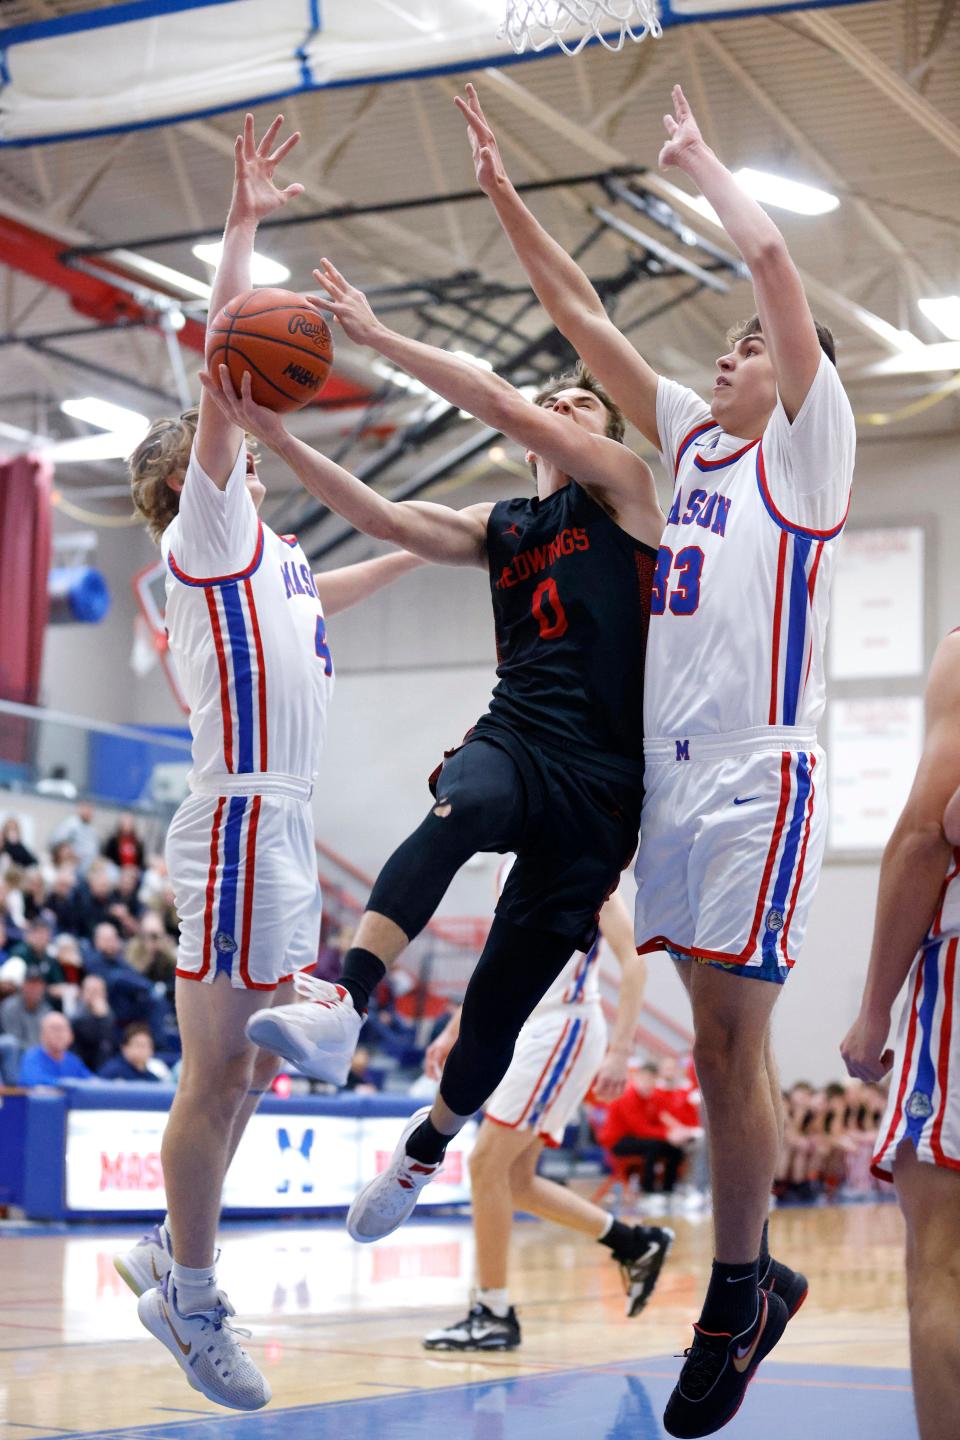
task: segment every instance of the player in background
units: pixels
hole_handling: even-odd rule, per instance
[[[540,226],[511,185],[474,89],[456,102],[468,125],[478,178],[549,316],[662,458],[675,486],[654,577],[645,702],[645,782],[635,935],[640,950],[667,949],[675,958],[692,1002],[696,1065],[708,1116],[716,1257],[695,1337],[663,1420],[672,1436],[708,1435],[726,1424],[740,1404],[749,1381],[806,1295],[806,1280],[768,1257],[766,1217],[782,1132],[780,1085],[768,1038],[772,1009],[800,947],[822,859],[826,816],[823,754],[815,740],[826,689],[822,656],[836,550],[849,505],[855,446],[854,418],[835,367],[833,339],[811,314],[799,275],[777,227],[704,142],[680,86],[675,88],[659,165],[680,167],[705,197],[750,269],[757,313],[728,335],[710,402],[657,373],[612,323],[588,278]]]
[[[914,1394],[921,1440],[953,1440],[960,1411],[960,1335],[956,1324],[960,1305],[960,977],[957,965],[960,921],[960,631],[943,639],[932,664],[926,691],[926,739],[910,794],[883,854],[871,955],[859,1013],[840,1049],[850,1075],[874,1084],[892,1070],[891,1085],[872,1167],[874,1175],[894,1183],[907,1228],[906,1263]],[[894,1051],[887,1049],[893,1004],[907,982]]]
[[[331,312],[354,342],[371,345],[445,398],[523,445],[535,470],[537,496],[455,509],[426,502],[392,503],[287,433],[281,419],[252,403],[248,374],[237,397],[225,368],[202,382],[229,414],[273,448],[324,503],[366,533],[395,541],[425,559],[488,569],[495,620],[499,679],[488,711],[444,763],[435,784],[436,805],[380,872],[337,986],[315,984],[316,1002],[254,1016],[247,1033],[307,1069],[343,1083],[371,990],[433,915],[455,873],[477,850],[518,855],[466,993],[459,1037],[449,1055],[435,1104],[406,1124],[389,1167],[358,1194],[347,1217],[354,1239],[375,1241],[408,1217],[422,1188],[439,1170],[447,1143],[496,1088],[508,1069],[519,1029],[575,951],[591,947],[599,911],[635,847],[642,791],[643,659],[652,570],[663,521],[649,467],[622,444],[622,417],[595,382],[582,373],[552,382],[532,404],[502,378],[388,330],[375,316],[362,295],[327,260],[315,274],[326,293],[317,306]]]
[[[326,634],[326,615],[354,603],[420,562],[408,555],[388,556],[314,578],[295,536],[278,537],[257,516],[265,491],[243,433],[204,395],[198,410],[154,424],[129,461],[133,499],[166,561],[166,621],[174,663],[190,707],[192,754],[189,794],[170,824],[166,856],[181,925],[175,998],[184,1064],[161,1147],[168,1214],[139,1245],[114,1263],[139,1296],[141,1322],[171,1351],[195,1389],[225,1407],[256,1410],[270,1399],[270,1387],[237,1341],[229,1320],[234,1311],[215,1280],[215,1239],[224,1177],[244,1129],[275,1069],[274,1057],[257,1052],[243,1030],[250,1015],[273,1003],[295,972],[316,962],[321,910],[310,799],[323,741],[333,670]],[[296,183],[280,190],[273,180],[277,167],[299,138],[294,134],[272,151],[283,119],[278,116],[257,146],[250,115],[236,144],[233,195],[210,301],[210,316],[250,284],[250,264],[258,222],[303,191]]]
[[[508,1259],[514,1210],[526,1211],[589,1236],[607,1248],[619,1267],[627,1298],[626,1315],[639,1315],[652,1293],[674,1236],[669,1229],[625,1224],[568,1188],[536,1174],[543,1146],[560,1146],[566,1127],[575,1120],[591,1087],[599,1102],[608,1103],[622,1093],[645,989],[646,961],[635,952],[631,918],[621,898],[614,893],[600,911],[599,928],[621,971],[617,1009],[609,1044],[598,979],[600,936],[588,952],[573,956],[520,1030],[510,1067],[484,1108],[486,1114],[470,1158],[476,1285],[470,1312],[459,1323],[427,1333],[423,1341],[425,1349],[450,1351],[514,1349],[521,1343],[520,1324],[508,1293]],[[425,1072],[439,1081],[446,1059],[460,1032],[459,1007],[426,1053]],[[498,870],[497,894],[501,893],[510,862]]]

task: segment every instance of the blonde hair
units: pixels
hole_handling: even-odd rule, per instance
[[[158,543],[164,531],[179,511],[179,492],[170,486],[168,478],[185,473],[196,431],[199,412],[196,406],[176,418],[166,418],[155,421],[144,438],[127,460],[132,498],[136,513],[143,518],[154,541]]]

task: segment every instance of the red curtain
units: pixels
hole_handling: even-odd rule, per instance
[[[22,455],[0,462],[0,699],[35,705],[38,699],[45,629],[48,617],[48,576],[51,554],[51,505],[52,469],[47,461],[36,455]],[[0,725],[0,760],[18,766],[29,760],[29,722],[6,716]]]

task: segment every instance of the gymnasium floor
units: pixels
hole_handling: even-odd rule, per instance
[[[676,1219],[678,1240],[652,1303],[639,1319],[626,1321],[618,1274],[602,1247],[535,1221],[517,1224],[514,1251],[515,1291],[525,1338],[520,1351],[469,1358],[428,1354],[419,1346],[422,1332],[462,1315],[472,1272],[472,1234],[466,1221],[414,1222],[376,1247],[353,1246],[339,1225],[286,1223],[224,1229],[221,1277],[254,1337],[247,1344],[273,1384],[274,1401],[253,1416],[226,1413],[190,1390],[169,1355],[139,1328],[133,1298],[111,1268],[111,1255],[140,1232],[102,1229],[38,1230],[0,1225],[0,1440],[97,1435],[136,1440],[444,1440],[447,1433],[459,1440],[647,1440],[664,1435],[658,1419],[676,1374],[709,1259],[710,1222]],[[810,1275],[812,1293],[725,1434],[748,1440],[916,1440],[909,1384],[901,1222],[896,1206],[885,1204],[782,1210],[771,1219],[775,1251]]]

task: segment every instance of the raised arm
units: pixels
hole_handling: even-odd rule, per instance
[[[586,274],[542,227],[511,184],[493,131],[483,112],[475,88],[468,83],[465,96],[454,99],[466,122],[479,186],[493,204],[501,224],[541,304],[560,331],[635,426],[659,449],[663,449],[658,433],[656,413],[658,374],[618,330],[607,315],[601,300]]]
[[[205,393],[231,422],[257,437],[287,463],[307,490],[354,527],[373,538],[386,541],[428,561],[449,564],[486,565],[486,522],[493,505],[483,503],[460,511],[430,502],[391,502],[338,465],[293,436],[286,429],[280,416],[253,401],[249,372],[244,372],[240,396],[233,389],[226,366],[219,366],[219,385],[203,371],[200,377]]]
[[[673,88],[674,115],[663,116],[669,138],[659,154],[660,167],[675,166],[688,175],[713,207],[723,227],[750,269],[758,315],[774,368],[778,389],[788,420],[795,419],[820,365],[821,348],[799,273],[790,256],[782,234],[761,206],[740,187],[735,179],[703,139],[680,85]]]
[[[313,575],[314,581],[326,618],[338,613],[364,600],[411,570],[420,567],[424,562],[420,557],[405,552],[397,552]]]
[[[300,139],[298,131],[270,151],[284,121],[282,115],[277,115],[258,146],[255,140],[253,116],[247,113],[242,134],[235,140],[235,168],[233,193],[224,231],[222,252],[213,282],[208,313],[211,319],[235,296],[251,287],[251,264],[257,227],[261,220],[303,192],[303,186],[297,182],[281,190],[274,183],[273,176],[279,164]],[[197,458],[203,470],[220,489],[225,489],[244,434],[212,401],[205,391],[201,397],[195,443]]]
[[[497,430],[576,480],[606,493],[616,509],[634,502],[649,478],[651,503],[656,501],[648,466],[627,448],[603,435],[591,433],[544,406],[534,405],[503,379],[444,350],[415,341],[387,328],[376,316],[362,292],[350,284],[326,258],[314,273],[326,296],[311,298],[316,307],[334,316],[351,340],[371,347],[455,405]]]
[[[892,1053],[883,1049],[889,1032],[892,1007],[905,981],[914,958],[933,920],[953,849],[944,831],[944,815],[960,782],[960,633],[942,640],[932,666],[926,693],[926,740],[911,792],[883,855],[870,961],[858,1017],[840,1047],[850,1075],[876,1083],[891,1067]]]
[[[636,953],[633,922],[622,899],[615,892],[601,909],[599,920],[601,932],[618,963],[621,971],[616,1014],[609,1038],[607,1051],[594,1085],[594,1090],[599,1100],[607,1102],[621,1094],[626,1083],[628,1066],[645,991],[647,971],[645,958]]]

